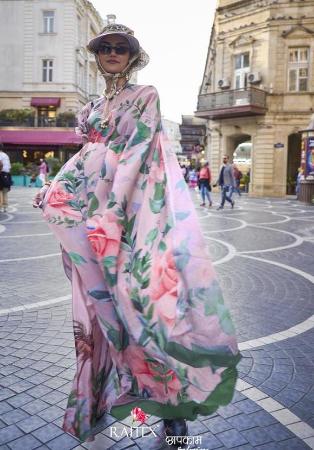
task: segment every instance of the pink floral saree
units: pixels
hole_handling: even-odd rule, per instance
[[[158,95],[154,87],[129,84],[111,103],[110,114],[105,128],[99,127],[105,99],[101,98],[85,106],[80,114],[78,130],[86,145],[62,167],[44,198],[43,215],[62,246],[65,270],[72,283],[74,332],[77,360],[77,369],[64,420],[64,429],[84,441],[90,436],[100,417],[107,412],[119,419],[126,418],[134,407],[140,407],[146,413],[165,418],[186,418],[194,421],[198,414],[208,415],[232,400],[237,374],[236,365],[240,359],[233,325],[214,273],[199,226],[193,204],[175,155],[167,143],[161,125]]]

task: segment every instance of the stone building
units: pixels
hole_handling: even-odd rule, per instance
[[[94,57],[86,51],[86,43],[101,31],[105,23],[89,0],[1,0],[0,5],[0,49],[2,56],[0,68],[0,110],[12,109],[17,110],[29,109],[30,116],[15,125],[13,130],[9,121],[0,118],[0,137],[13,159],[30,160],[46,155],[59,157],[63,159],[69,156],[69,148],[76,152],[79,141],[73,131],[75,114],[90,100],[100,95],[104,86],[103,79],[98,73]],[[106,16],[113,21],[116,16]],[[66,153],[61,149],[67,148]]]
[[[203,79],[199,94],[196,116],[207,119],[209,157],[213,171],[217,174],[223,154],[227,153],[232,159],[235,152],[238,158],[242,148],[249,149],[251,143],[251,153],[248,159],[251,165],[250,172],[250,193],[255,196],[283,196],[287,193],[292,193],[295,176],[301,157],[301,140],[299,132],[307,126],[314,108],[314,0],[219,0],[212,29]]]
[[[206,121],[190,115],[182,115],[182,123],[180,126],[181,139],[181,143],[183,158],[180,159],[186,164],[191,164],[194,166],[199,166],[201,159],[205,156],[206,138]]]
[[[178,123],[168,119],[162,117],[162,124],[169,141],[171,144],[171,148],[174,150],[172,151],[178,155],[182,154],[182,148],[180,143],[181,137],[180,130],[180,126]]]

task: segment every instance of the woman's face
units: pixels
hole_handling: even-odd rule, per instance
[[[98,51],[98,55],[99,61],[104,70],[109,73],[113,74],[121,72],[125,69],[128,63],[130,58],[129,45],[127,39],[118,35],[110,35],[105,37],[101,43]]]

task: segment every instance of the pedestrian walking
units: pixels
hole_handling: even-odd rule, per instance
[[[240,358],[229,313],[223,305],[221,293],[206,251],[206,246],[198,224],[195,210],[175,155],[168,146],[161,124],[158,93],[154,87],[132,84],[128,81],[132,73],[145,67],[149,59],[131,30],[124,25],[110,24],[87,44],[89,51],[94,54],[98,68],[107,82],[103,96],[85,106],[78,117],[78,132],[84,140],[84,146],[61,169],[51,184],[46,184],[34,198],[34,207],[42,205],[44,218],[61,243],[65,270],[72,283],[74,332],[77,357],[77,369],[64,420],[63,429],[84,441],[92,437],[102,415],[109,413],[121,420],[141,409],[145,421],[146,414],[154,414],[164,419],[166,438],[177,442],[175,436],[184,436],[188,432],[185,419],[194,420],[198,414],[207,415],[231,401],[237,376],[236,365]]]
[[[8,155],[4,151],[4,147],[2,143],[0,143],[0,212],[7,212],[8,206],[8,193],[10,190],[12,184],[12,180],[10,172],[11,168],[10,160]]]
[[[226,199],[230,204],[233,209],[235,202],[231,198],[233,190],[234,185],[235,185],[234,181],[233,170],[232,166],[229,162],[229,156],[224,154],[223,159],[223,163],[221,167],[220,167],[218,179],[214,185],[215,186],[219,185],[221,189],[221,204],[217,209],[219,210],[224,208],[224,206]]]
[[[202,200],[202,204],[199,206],[205,206],[205,199],[207,198],[210,207],[212,206],[212,202],[210,194],[211,190],[211,172],[209,168],[209,163],[205,162],[200,170],[199,178],[199,182]]]
[[[304,180],[304,172],[302,167],[299,167],[297,171],[296,180],[296,184],[295,193],[298,199],[300,193],[301,181],[303,178]]]
[[[240,182],[243,175],[242,173],[234,163],[233,168],[233,172],[234,180],[235,186],[234,184],[233,192],[237,192],[240,198],[241,194],[240,187]]]
[[[194,168],[190,170],[188,175],[189,179],[189,187],[193,189],[198,185],[198,178],[196,170]]]
[[[38,176],[42,184],[42,186],[44,186],[47,180],[47,176],[48,172],[47,165],[46,161],[44,159],[40,159],[39,172],[39,176]]]

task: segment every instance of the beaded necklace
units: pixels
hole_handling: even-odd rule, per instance
[[[110,90],[109,93],[103,92],[103,93],[105,100],[104,108],[101,116],[100,127],[100,128],[104,129],[105,128],[109,125],[110,117],[110,108],[109,108],[111,100],[112,100],[120,94],[124,89],[128,83],[129,78],[130,77],[126,76],[126,80],[124,84],[119,88],[115,87],[117,82],[115,79],[113,82]]]

